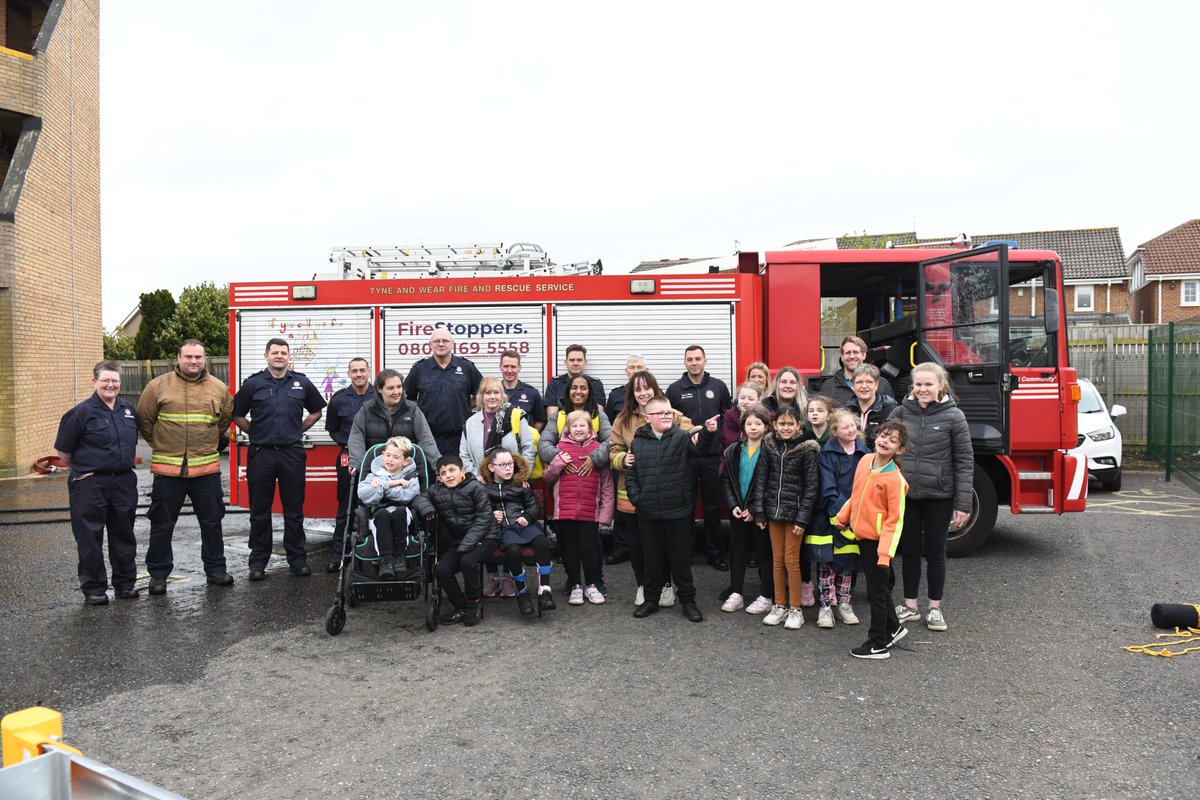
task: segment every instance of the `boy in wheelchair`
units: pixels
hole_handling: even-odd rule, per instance
[[[374,544],[374,550],[379,558],[379,579],[386,581],[396,580],[397,542],[406,548],[412,516],[408,506],[420,490],[415,462],[411,456],[413,448],[409,438],[398,436],[388,440],[380,455],[374,458],[369,471],[364,473],[357,489],[359,499],[366,509],[369,529],[359,533]],[[402,570],[406,552],[400,552]]]

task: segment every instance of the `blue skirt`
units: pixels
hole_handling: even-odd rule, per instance
[[[523,527],[514,525],[504,529],[501,538],[500,547],[503,548],[513,544],[520,545],[526,545],[532,541],[543,533],[540,527],[535,524]]]

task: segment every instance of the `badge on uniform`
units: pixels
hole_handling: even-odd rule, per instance
[[[715,395],[714,391],[710,389],[706,391],[706,396],[708,399],[712,399],[716,396]]]
[[[343,452],[340,456],[340,466],[345,468],[349,466],[349,458],[347,452]]]

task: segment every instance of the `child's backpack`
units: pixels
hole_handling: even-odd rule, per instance
[[[538,454],[538,446],[540,439],[540,431],[530,424],[529,428],[532,434],[534,447],[534,457],[531,465],[530,480],[541,479],[543,472],[543,465]],[[512,408],[510,424],[515,438],[519,439],[519,427],[521,417],[524,413],[522,409],[516,407]]]

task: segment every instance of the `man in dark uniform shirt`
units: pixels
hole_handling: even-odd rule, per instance
[[[733,405],[729,389],[725,383],[706,372],[706,354],[702,346],[692,345],[685,350],[685,372],[681,378],[666,389],[665,394],[673,407],[694,421],[702,421],[721,415]],[[718,470],[719,456],[718,435],[709,451],[691,460],[692,472],[690,479],[693,485],[699,481],[704,511],[704,528],[709,565],[720,571],[728,570],[727,556],[728,548],[721,525],[721,492]]]
[[[627,357],[625,367],[626,382],[613,389],[604,404],[605,410],[610,422],[614,422],[618,414],[623,410],[626,399],[626,388],[628,380],[635,372],[648,370],[643,356],[639,354],[632,354]],[[617,563],[611,561],[608,563]]]
[[[842,368],[822,383],[818,393],[831,397],[835,402],[837,407],[846,407],[856,399],[853,387],[853,373],[864,361],[868,347],[865,341],[858,336],[848,335],[842,341],[840,347],[840,361]],[[889,382],[881,376],[878,382],[877,395],[894,396],[894,390]]]
[[[529,424],[539,431],[543,430],[547,421],[546,408],[540,391],[532,386],[519,380],[521,365],[520,353],[512,349],[502,352],[500,359],[500,367],[503,387],[510,403],[524,411]]]
[[[104,534],[107,529],[112,581],[116,597],[123,599],[137,599],[136,542],[133,529],[137,505],[137,480],[133,471],[138,431],[136,414],[132,405],[119,397],[121,383],[120,368],[116,362],[104,361],[95,365],[93,372],[93,394],[62,416],[55,444],[59,456],[70,468],[68,487],[71,521],[78,552],[78,577],[87,605],[108,605],[108,576],[105,569],[103,545]]]
[[[440,453],[457,453],[465,423],[472,413],[472,404],[483,376],[471,361],[453,354],[454,339],[445,328],[436,328],[430,336],[432,355],[413,364],[403,385],[406,397],[417,404],[426,418]]]
[[[286,340],[274,337],[268,341],[264,357],[268,366],[244,381],[234,398],[234,424],[249,435],[250,443],[246,473],[250,496],[249,581],[264,580],[272,548],[271,512],[277,481],[284,518],[284,545],[291,572],[301,578],[312,573],[307,561],[303,523],[306,457],[302,442],[302,435],[320,419],[326,401],[308,378],[289,369],[290,348]]]
[[[606,397],[602,381],[597,378],[585,375],[587,364],[587,349],[581,344],[569,344],[565,350],[564,359],[566,371],[561,375],[552,378],[546,387],[544,398],[547,408],[548,419],[554,419],[559,409],[558,404],[565,394],[572,380],[581,374],[586,376],[591,389],[590,395],[598,405],[602,405]]]
[[[341,448],[336,465],[338,509],[331,543],[335,559],[327,565],[327,572],[338,572],[343,553],[342,548],[350,502],[350,493],[353,483],[349,464],[348,441],[354,418],[364,404],[375,397],[375,392],[370,380],[368,362],[364,357],[351,358],[348,365],[349,386],[342,388],[331,397],[325,416],[325,426],[332,439]]]

